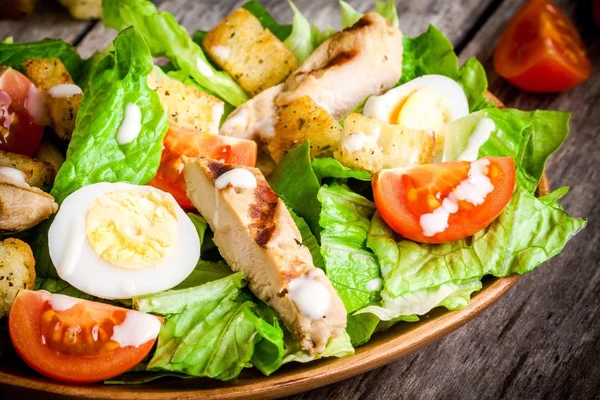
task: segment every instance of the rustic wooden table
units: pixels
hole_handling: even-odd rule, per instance
[[[398,1],[401,28],[405,34],[414,35],[424,31],[428,24],[434,24],[451,39],[462,61],[473,55],[482,61],[488,73],[491,91],[508,106],[528,110],[541,108],[573,111],[570,138],[548,164],[548,173],[552,186],[571,185],[571,191],[564,201],[565,208],[575,216],[589,217],[589,226],[573,240],[562,254],[534,272],[524,277],[500,300],[467,325],[436,343],[398,361],[360,376],[299,395],[295,399],[327,398],[332,399],[421,399],[460,398],[588,399],[600,397],[600,229],[600,140],[596,136],[600,131],[600,80],[597,75],[600,64],[600,29],[592,19],[591,0],[556,0],[562,9],[573,19],[584,40],[594,67],[593,77],[579,87],[559,95],[533,95],[524,93],[510,86],[494,73],[491,62],[494,45],[508,19],[524,0],[464,0],[458,1],[426,0]],[[86,57],[107,45],[116,34],[103,28],[101,22],[71,20],[63,10],[44,0],[40,11],[26,22],[0,22],[0,37],[13,36],[16,41],[30,41],[50,37],[58,37],[74,43]],[[245,1],[157,0],[160,8],[173,13],[190,32],[211,27]],[[339,26],[339,9],[335,0],[295,0],[295,4],[320,27]],[[284,0],[261,0],[279,21],[291,21],[291,11]],[[349,1],[360,11],[371,9],[372,1]]]

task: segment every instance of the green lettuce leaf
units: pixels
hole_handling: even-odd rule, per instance
[[[373,313],[384,320],[408,314],[424,314],[436,305],[455,308],[467,305],[471,292],[479,290],[481,277],[489,274],[498,277],[502,277],[529,272],[561,251],[569,240],[586,225],[586,220],[571,218],[555,201],[560,197],[553,193],[546,198],[539,199],[518,185],[510,202],[498,218],[487,228],[468,239],[442,244],[421,244],[397,238],[393,231],[383,222],[377,213],[373,220],[368,245],[378,257],[384,282],[384,288],[381,293],[383,305],[368,307],[360,311]]]
[[[290,151],[286,155],[268,177],[268,182],[278,196],[282,198],[295,214],[303,218],[317,237],[320,230],[319,221],[319,217],[321,205],[317,199],[317,194],[320,188],[320,183],[311,166],[310,149],[310,145],[307,140],[301,145]]]
[[[253,0],[244,4],[242,7],[251,13],[260,21],[263,28],[268,29],[280,40],[283,42],[292,34],[293,26],[289,24],[280,25],[258,1]]]
[[[462,87],[468,100],[470,110],[475,111],[483,107],[490,107],[490,103],[485,100],[485,93],[487,89],[487,79],[484,68],[476,59],[470,58],[459,70],[458,63],[458,58],[450,41],[434,26],[430,25],[426,32],[416,37],[410,37],[404,36],[403,40],[404,46],[403,57],[402,76],[398,84],[399,85],[421,76],[429,74],[437,74],[446,76],[458,82]]]
[[[312,160],[312,168],[314,172],[319,179],[326,178],[331,178],[346,179],[351,178],[363,181],[371,181],[372,177],[369,172],[362,170],[354,170],[343,165],[338,161],[330,157],[324,157],[322,158],[316,158]]]
[[[282,363],[285,364],[291,362],[307,363],[318,359],[330,357],[343,357],[354,354],[354,350],[349,335],[345,332],[341,335],[330,340],[325,349],[322,353],[311,355],[306,351],[302,350],[298,342],[292,338],[288,331],[286,330],[284,335],[285,347],[285,355]]]
[[[158,57],[165,56],[181,70],[193,78],[197,83],[228,103],[237,106],[248,100],[248,96],[229,74],[223,71],[217,71],[208,61],[202,50],[190,37],[185,29],[179,24],[174,16],[166,12],[158,12],[156,8],[149,0],[103,0],[103,11],[105,26],[120,30],[127,26],[134,26],[140,33],[146,42],[153,56]]]
[[[313,52],[315,48],[312,35],[313,31],[310,24],[307,20],[293,3],[291,0],[290,0],[289,4],[293,12],[293,21],[291,34],[284,40],[284,44],[296,57],[299,65],[301,65]]]
[[[283,332],[276,321],[272,325],[257,315],[257,306],[251,301],[243,300],[242,289],[247,285],[241,272],[197,287],[179,290],[173,290],[133,299],[135,308],[141,311],[162,315],[166,318],[159,334],[156,350],[148,365],[150,371],[171,371],[195,376],[229,380],[234,379],[244,367],[253,365],[267,375],[278,369],[282,362],[284,353],[283,340]]]
[[[167,129],[167,119],[157,94],[147,86],[146,78],[152,69],[152,58],[144,40],[133,27],[121,32],[114,41],[115,50],[101,61],[94,70],[90,85],[77,116],[76,127],[69,145],[65,162],[59,170],[51,193],[59,204],[70,194],[82,187],[96,182],[127,182],[135,184],[145,184],[154,176],[159,165],[162,149],[162,139]],[[117,141],[117,132],[124,118],[126,104],[134,103],[140,108],[142,116],[142,126],[138,136],[130,143],[120,146]]]
[[[339,2],[341,11],[341,26],[343,30],[355,24],[363,15],[362,13],[354,9],[351,5],[344,1],[340,0]]]
[[[399,28],[399,20],[395,0],[390,0],[386,2],[384,1],[375,1],[375,11],[386,19],[391,22],[393,26]]]
[[[228,276],[233,273],[230,267],[223,261],[215,261],[217,262],[203,260],[199,260],[195,268],[185,280],[172,289],[184,289],[202,285]]]
[[[331,186],[324,186],[319,190],[318,198],[322,206],[321,216],[319,221],[322,228],[321,237],[321,251],[325,264],[325,271],[343,302],[347,312],[351,313],[379,299],[381,277],[378,263],[374,254],[367,248],[366,243],[371,223],[371,218],[375,210],[374,203],[342,186],[335,184]]]
[[[13,68],[23,72],[23,64],[26,59],[48,59],[59,58],[65,66],[72,78],[77,79],[81,71],[83,64],[82,60],[74,46],[60,39],[46,39],[36,42],[24,43],[0,42],[0,65]]]
[[[447,125],[443,159],[447,161],[455,160],[467,146],[470,136],[477,125],[485,116],[495,122],[495,128],[488,140],[480,147],[478,157],[490,156],[512,157],[518,169],[518,179],[521,185],[532,194],[535,190],[541,178],[548,159],[566,140],[568,133],[568,124],[570,113],[558,111],[544,111],[540,110],[528,112],[514,109],[489,109],[476,112]]]
[[[321,249],[319,243],[317,239],[304,219],[296,215],[290,207],[287,208],[301,234],[302,238],[302,244],[308,248],[311,254],[314,265],[319,268],[324,269],[325,267],[324,261],[321,254]]]

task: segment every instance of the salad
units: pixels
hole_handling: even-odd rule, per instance
[[[254,367],[269,376],[286,363],[349,356],[376,333],[399,323],[414,323],[438,306],[452,311],[467,306],[485,276],[504,277],[529,272],[559,253],[587,221],[569,216],[558,202],[568,189],[537,193],[547,160],[567,138],[570,112],[507,110],[487,92],[486,72],[478,61],[470,58],[461,67],[448,39],[433,26],[416,38],[402,35],[394,2],[376,2],[374,10],[363,15],[341,0],[341,31],[318,29],[290,2],[294,15],[292,24],[279,24],[257,1],[250,1],[210,29],[190,36],[174,17],[145,0],[103,0],[104,25],[120,31],[111,46],[84,61],[69,43],[52,39],[31,43],[0,42],[0,231],[7,236],[0,244],[0,315],[6,315],[13,348],[29,366],[48,377],[67,382],[141,383],[164,376],[235,379],[244,368]]]

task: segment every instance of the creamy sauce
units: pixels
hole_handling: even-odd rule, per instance
[[[236,168],[225,173],[215,180],[215,187],[219,190],[226,188],[230,185],[237,189],[252,189],[256,188],[257,184],[256,178],[249,170],[242,168]]]
[[[65,311],[73,307],[80,302],[80,299],[58,294],[51,294],[50,296],[49,303],[52,309],[56,311]]]
[[[225,61],[229,58],[230,54],[230,49],[226,47],[221,45],[218,45],[212,48],[212,52],[218,57]]]
[[[206,77],[211,77],[215,74],[214,73],[210,65],[205,61],[201,58],[198,58],[196,64],[197,68],[200,73]]]
[[[378,277],[377,277],[366,282],[366,289],[369,291],[379,291],[381,290],[383,286],[383,282],[382,278]]]
[[[2,175],[6,177],[14,180],[20,183],[26,183],[26,175],[23,171],[10,167],[8,167],[0,166],[0,175]]]
[[[349,136],[342,141],[342,145],[346,150],[350,152],[354,152],[362,150],[366,148],[372,148],[377,147],[380,134],[380,130],[379,125],[370,137],[362,133],[356,133]]]
[[[313,279],[324,273],[318,269],[314,269],[307,274],[294,279],[288,284],[288,296],[294,303],[302,314],[314,320],[321,319],[325,317],[331,301],[331,293],[320,281]]]
[[[474,161],[478,159],[479,150],[487,141],[492,133],[496,128],[494,121],[486,117],[479,121],[470,137],[469,137],[467,146],[457,158],[460,161]]]
[[[118,129],[117,136],[117,141],[119,145],[124,145],[130,143],[138,137],[142,127],[142,117],[140,108],[135,103],[128,103],[125,108],[124,117]]]
[[[37,87],[32,84],[29,88],[28,96],[25,105],[28,112],[32,118],[34,123],[41,126],[49,125],[50,123],[49,116],[47,111],[44,97]]]
[[[466,201],[476,206],[482,204],[485,200],[486,196],[493,191],[494,187],[489,179],[484,173],[485,168],[489,165],[489,160],[482,159],[472,162],[468,174],[468,178],[464,180],[442,201],[442,205],[434,210],[432,213],[423,214],[420,218],[420,225],[423,230],[424,236],[431,237],[438,233],[445,231],[448,227],[448,220],[450,215],[455,213],[459,210],[458,201]]]
[[[161,326],[161,322],[155,317],[149,314],[131,310],[127,312],[125,319],[120,325],[114,326],[113,333],[110,340],[116,341],[122,347],[132,346],[137,347],[155,338],[159,333]]]
[[[218,134],[221,118],[224,112],[224,102],[220,102],[212,106],[211,118],[210,133],[213,134]]]
[[[62,98],[74,96],[83,93],[80,87],[74,84],[60,84],[52,87],[47,91],[48,95],[49,95],[55,98]]]

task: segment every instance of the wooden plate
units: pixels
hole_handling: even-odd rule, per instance
[[[254,369],[244,371],[236,380],[228,382],[206,379],[164,379],[141,385],[128,385],[110,386],[97,384],[73,386],[47,379],[30,370],[22,361],[4,357],[0,358],[0,383],[34,390],[87,398],[136,399],[191,399],[195,398],[210,399],[239,399],[258,398],[265,399],[284,396],[312,389],[345,379],[391,362],[436,340],[455,330],[470,320],[494,302],[518,280],[519,276],[500,279],[485,277],[483,289],[474,295],[469,305],[461,310],[450,312],[437,309],[425,316],[417,323],[399,323],[387,331],[375,334],[369,343],[358,348],[353,356],[338,359],[334,358],[320,360],[305,364],[292,363],[285,365],[271,376],[265,377]],[[544,176],[537,191],[541,195],[548,193],[548,181]],[[502,107],[498,100],[488,93],[488,97]]]

